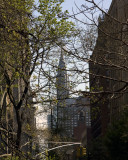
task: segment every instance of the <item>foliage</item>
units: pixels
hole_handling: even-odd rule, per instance
[[[128,109],[125,109],[124,112],[121,117],[119,121],[116,121],[108,131],[107,136],[106,134],[105,144],[107,148],[108,153],[110,160],[127,160],[128,158],[128,154],[127,150],[128,146]]]
[[[91,155],[90,156],[91,160],[127,160],[128,158],[127,147],[128,149],[128,109],[125,109],[120,118],[120,119],[113,123],[113,125],[109,127],[105,136],[103,137],[98,138],[92,142],[92,146],[90,151]]]
[[[47,74],[42,67],[45,62],[48,63],[48,59],[54,56],[49,54],[53,48],[62,47],[62,41],[69,38],[74,30],[74,26],[73,23],[68,21],[67,15],[68,11],[62,12],[61,3],[62,5],[63,0],[40,0],[37,4],[32,0],[0,0],[0,62],[0,73],[1,77],[0,82],[1,93],[0,94],[1,98],[0,99],[0,136],[2,143],[0,144],[0,148],[6,152],[6,147],[9,147],[9,150],[18,156],[25,144],[23,144],[25,134],[29,140],[25,143],[31,143],[34,138],[35,134],[34,116],[34,112],[32,98],[37,95],[39,91],[43,92],[42,84],[38,83],[37,85],[37,78],[31,78],[34,72],[39,79],[41,75],[47,79],[46,85],[47,85],[48,79]],[[30,80],[35,82],[34,89],[30,87]],[[28,160],[31,156],[28,156]],[[4,147],[2,145],[3,143]]]
[[[74,95],[82,92],[81,91],[77,92],[72,89],[80,84],[87,82],[89,77],[87,74],[90,74],[90,80],[94,81],[89,92],[82,94],[89,96],[93,104],[93,105],[98,104],[91,112],[97,113],[96,117],[92,115],[95,119],[101,114],[100,105],[104,105],[105,102],[112,101],[110,108],[113,109],[112,103],[123,103],[120,105],[127,103],[124,97],[128,88],[126,74],[127,76],[127,36],[127,22],[119,21],[120,17],[112,17],[101,9],[94,0],[85,0],[85,5],[78,9],[80,12],[71,17],[85,25],[85,30],[78,27],[77,32],[74,28],[74,24],[68,20],[68,11],[62,12],[61,4],[65,1],[63,0],[39,0],[34,2],[33,0],[0,0],[0,78],[0,138],[2,142],[0,145],[0,151],[5,152],[7,146],[14,156],[15,154],[21,158],[21,151],[24,147],[23,136],[27,134],[28,143],[32,143],[36,136],[34,122],[34,112],[32,98],[35,98],[36,103],[40,103],[45,104],[46,99],[51,100],[48,96],[48,91],[51,95],[51,91],[49,88],[54,85],[55,87],[55,72],[58,70],[56,56],[58,60],[57,50],[61,48],[68,54],[67,63],[70,63],[69,70],[71,72],[72,79],[70,85],[70,89]],[[106,136],[105,142],[101,139],[96,139],[92,146],[91,155],[93,159],[98,160],[114,160],[128,159],[127,155],[128,139],[127,112],[125,112],[121,119],[110,127]],[[98,11],[105,13],[107,18],[103,17],[98,20],[94,18]],[[82,14],[89,20],[89,23],[77,19],[77,15]],[[64,156],[60,149],[56,152],[59,158]],[[92,66],[93,70],[88,73],[87,62]],[[31,159],[33,155],[22,154],[26,159]],[[64,47],[67,42],[70,48],[66,49]],[[98,27],[98,35],[99,39],[96,42],[97,34],[97,25]],[[118,96],[123,94],[123,102]],[[57,103],[54,93],[54,104]],[[62,139],[57,136],[57,140]],[[54,159],[54,153],[51,153]],[[95,54],[92,55],[93,49]],[[79,36],[76,38],[76,33]]]
[[[4,158],[1,160],[19,160],[19,157],[9,157],[8,158]],[[24,160],[26,159],[22,159],[20,160]]]
[[[106,149],[102,138],[98,138],[94,140],[93,139],[90,150],[88,152],[90,153],[89,156],[91,160],[107,160],[106,156],[107,158],[106,153]]]

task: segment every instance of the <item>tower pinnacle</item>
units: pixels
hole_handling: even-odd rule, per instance
[[[63,56],[63,55],[62,51],[61,54],[58,67],[57,80],[56,79],[57,89],[57,99],[65,99],[69,97],[68,85],[67,78],[67,73],[65,64]]]

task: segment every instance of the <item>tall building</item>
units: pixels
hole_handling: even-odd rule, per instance
[[[83,132],[86,132],[88,126],[89,128],[91,123],[90,118],[90,102],[88,98],[86,97],[77,97],[69,98],[69,93],[70,91],[68,86],[69,84],[67,76],[67,74],[65,62],[63,56],[62,52],[61,54],[58,67],[57,79],[56,83],[57,91],[57,100],[58,102],[56,108],[56,114],[52,115],[55,117],[56,117],[56,128],[59,129],[61,135],[70,138],[72,138],[78,141],[78,140],[82,139],[82,136]],[[79,132],[79,124],[81,127],[81,132]],[[78,139],[78,134],[79,136],[80,139]]]
[[[78,96],[80,97],[75,97],[69,98],[70,93],[69,84],[66,68],[65,62],[62,53],[61,54],[58,67],[57,78],[56,82],[57,96],[57,106],[53,106],[53,113],[50,120],[51,121],[53,126],[52,129],[56,129],[55,130],[62,140],[61,141],[65,140],[66,141],[81,143],[82,146],[87,147],[89,143],[88,138],[89,138],[91,122],[90,115],[90,101],[88,97]],[[78,158],[76,155],[78,148],[80,144],[78,144],[62,149],[62,153],[64,153],[66,157],[64,158],[66,159],[70,159],[74,160]],[[84,155],[80,154],[81,158]]]
[[[65,64],[63,56],[63,53],[61,53],[60,59],[59,61],[58,70],[56,82],[57,90],[57,99],[59,100],[63,100],[67,98],[69,98],[69,94],[68,81],[67,73]]]
[[[111,4],[110,8],[107,14],[103,14],[99,17],[98,32],[98,37],[96,43],[95,48],[91,57],[90,58],[89,70],[90,74],[90,89],[91,93],[96,93],[92,95],[91,106],[91,112],[92,128],[92,132],[93,138],[104,135],[106,133],[107,127],[119,119],[121,112],[128,104],[127,82],[128,74],[127,68],[128,64],[127,55],[128,49],[127,45],[128,39],[128,27],[127,23],[128,17],[128,0],[119,1],[121,0],[113,0]]]

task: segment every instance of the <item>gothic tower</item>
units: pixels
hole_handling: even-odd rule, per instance
[[[66,68],[63,56],[62,52],[61,54],[59,62],[58,69],[56,84],[57,88],[57,98],[58,100],[62,100],[68,98],[69,96],[69,91],[68,87],[67,74]]]

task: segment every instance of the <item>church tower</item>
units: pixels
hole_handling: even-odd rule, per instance
[[[58,100],[62,100],[68,98],[69,96],[68,82],[67,79],[67,73],[65,64],[62,52],[61,53],[60,60],[59,61],[58,70],[56,83],[57,91],[57,98]]]

